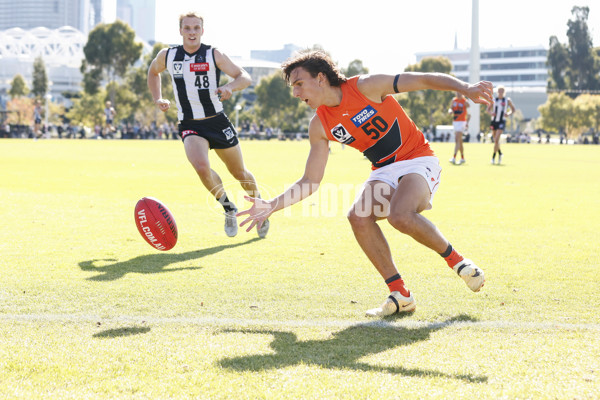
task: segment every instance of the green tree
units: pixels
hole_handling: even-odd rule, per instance
[[[30,92],[26,82],[24,78],[21,74],[16,74],[10,84],[11,86],[8,92],[12,99],[25,96]]]
[[[590,120],[590,125],[589,126],[593,128],[596,132],[600,132],[600,95],[593,95],[591,101],[588,103],[590,107],[594,110],[596,110],[591,113]]]
[[[48,91],[48,80],[45,63],[42,57],[38,56],[34,61],[33,66],[33,71],[32,92],[36,97],[41,98],[45,96]]]
[[[550,93],[546,103],[538,107],[540,114],[540,126],[547,131],[568,132],[571,124],[572,124],[573,110],[573,101],[570,97],[563,93]]]
[[[592,128],[597,131],[600,126],[600,95],[582,94],[573,100],[573,127],[575,130],[571,136],[578,136]]]
[[[587,22],[589,13],[589,7],[580,7],[574,6],[571,12],[575,18],[574,20],[569,20],[567,24],[568,28],[567,34],[569,45],[569,55],[571,62],[571,67],[568,73],[571,81],[572,88],[576,90],[589,90],[598,88],[598,71],[594,69],[594,59],[592,51],[593,45]]]
[[[82,71],[83,77],[82,82],[83,90],[85,93],[93,95],[97,93],[100,89],[103,74],[101,69],[97,68],[88,68],[88,62],[84,59],[80,68],[81,73]]]
[[[455,93],[447,91],[423,90],[422,91],[410,92],[398,97],[402,105],[406,108],[414,122],[420,127],[433,127],[439,124],[449,124],[453,121],[451,115],[447,112],[450,103]],[[449,59],[445,57],[426,57],[416,64],[408,66],[405,70],[407,72],[436,72],[449,74],[452,69],[452,65]]]
[[[23,96],[15,96],[6,103],[6,110],[9,111],[7,117],[6,122],[10,124],[24,125],[28,125],[33,122],[34,106],[34,100]]]
[[[547,62],[550,72],[548,87],[554,89],[570,91],[575,98],[581,91],[600,90],[600,61],[599,50],[594,48],[587,22],[590,8],[574,6],[571,11],[573,18],[567,22],[568,29],[567,31],[568,45],[561,44],[555,36],[551,36]]]
[[[551,89],[565,90],[569,87],[569,83],[567,81],[567,72],[569,68],[570,62],[568,49],[565,45],[561,44],[556,36],[551,36],[549,42],[549,47],[547,59],[547,63],[550,69],[549,73],[548,88]]]
[[[308,110],[308,107],[298,99],[292,96],[291,90],[283,79],[281,73],[277,72],[267,77],[263,78],[255,88],[256,97],[255,110],[258,117],[268,125],[281,128],[283,131],[290,132],[299,131],[304,129],[308,122],[306,118]]]
[[[170,75],[166,71],[161,74],[161,89],[163,98],[170,100],[172,104],[171,108],[165,113],[161,112],[156,106],[147,85],[147,75],[149,66],[160,50],[168,46],[161,43],[156,43],[150,53],[145,56],[139,66],[132,67],[128,72],[122,90],[129,89],[135,96],[129,97],[126,107],[131,108],[132,112],[128,115],[118,114],[130,122],[139,121],[155,121],[158,125],[167,122],[177,122],[177,108],[175,103]],[[125,93],[121,92],[123,97],[120,101],[125,101]]]
[[[102,125],[103,119],[104,102],[106,97],[106,92],[101,90],[94,94],[90,94],[84,92],[80,98],[73,102],[73,105],[66,115],[74,124],[82,124],[89,127],[92,127],[96,125]]]
[[[127,71],[134,63],[138,61],[141,55],[143,46],[142,43],[135,42],[135,32],[130,26],[119,20],[110,24],[99,24],[89,34],[87,43],[84,47],[85,60],[82,64],[82,73],[89,76],[84,76],[84,87],[88,93],[92,94],[96,92],[93,87],[95,82],[98,88],[101,78],[111,82],[125,77]],[[114,93],[110,93],[111,100],[113,100]]]
[[[363,74],[368,74],[369,70],[369,69],[363,66],[363,62],[358,59],[354,59],[356,60],[351,61],[346,69],[342,68],[342,72],[345,76],[350,77]]]

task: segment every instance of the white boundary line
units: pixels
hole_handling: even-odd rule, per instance
[[[363,326],[377,328],[406,328],[410,329],[429,328],[437,329],[449,326],[459,327],[470,327],[494,329],[529,329],[552,330],[581,330],[600,331],[600,324],[590,323],[536,322],[492,321],[482,321],[454,320],[434,322],[403,320],[392,321],[382,320],[349,321],[335,320],[290,320],[286,321],[274,320],[200,317],[167,317],[133,316],[128,315],[105,317],[95,315],[77,314],[0,314],[0,321],[41,323],[46,322],[69,322],[73,323],[88,322],[107,324],[111,323],[144,324],[172,324],[197,325],[213,327],[234,326],[245,326],[249,327],[260,326],[283,328],[315,328],[319,327],[334,328],[345,328],[353,326]]]

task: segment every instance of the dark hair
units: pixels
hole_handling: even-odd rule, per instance
[[[290,84],[290,76],[293,70],[299,67],[304,69],[314,78],[321,72],[326,76],[331,86],[338,87],[347,80],[347,79],[327,53],[321,50],[305,50],[285,61],[282,65],[282,70],[286,83]]]

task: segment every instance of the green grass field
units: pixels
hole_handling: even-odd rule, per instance
[[[241,229],[235,239],[224,236],[223,217],[186,160],[179,141],[0,140],[0,398],[255,399],[460,399],[600,399],[600,263],[598,259],[600,215],[600,146],[504,145],[504,165],[490,166],[491,144],[467,144],[467,165],[449,165],[452,144],[432,144],[445,170],[432,210],[425,212],[458,250],[486,271],[486,284],[481,293],[472,293],[437,255],[382,223],[401,273],[417,300],[417,311],[409,316],[378,320],[366,319],[364,311],[382,303],[388,289],[357,245],[345,216],[356,189],[369,174],[369,163],[355,150],[334,145],[322,189],[306,200],[272,217],[269,235],[263,241]],[[274,196],[302,175],[309,142],[242,142],[246,164],[259,181],[264,197]],[[135,203],[143,196],[156,196],[172,210],[179,228],[179,243],[169,252],[154,251],[137,233],[133,215]],[[213,154],[213,163],[239,207],[244,208],[241,189]]]

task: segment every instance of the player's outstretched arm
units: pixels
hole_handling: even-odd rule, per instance
[[[429,89],[448,91],[456,91],[461,93],[466,97],[476,103],[485,104],[491,104],[493,95],[493,83],[486,81],[482,81],[475,84],[469,84],[449,75],[441,73],[431,73],[405,72],[395,75],[365,75],[360,78],[358,82],[358,87],[361,92],[373,101],[381,101],[388,95],[398,93]]]
[[[237,216],[247,215],[246,219],[240,223],[240,227],[250,223],[246,231],[250,231],[255,226],[261,227],[265,220],[275,212],[299,202],[309,196],[317,190],[323,177],[329,154],[329,144],[323,128],[318,117],[314,116],[310,123],[309,130],[310,150],[303,177],[293,184],[285,192],[270,200],[265,200],[258,198],[244,197],[253,204],[249,209],[239,212]]]

